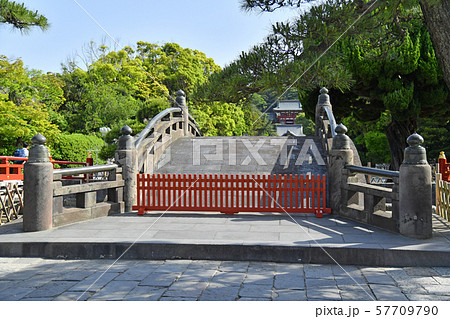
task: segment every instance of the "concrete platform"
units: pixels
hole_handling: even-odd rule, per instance
[[[112,259],[120,257],[124,259],[151,259],[156,260],[179,259],[292,262],[302,263],[383,266],[450,266],[450,224],[437,216],[433,215],[433,239],[419,240],[409,238],[355,222],[329,215],[321,219],[309,214],[284,214],[242,213],[230,216],[218,213],[194,213],[168,212],[164,214],[154,212],[143,216],[138,216],[134,213],[110,216],[59,227],[47,231],[31,233],[23,233],[21,219],[0,227],[0,257],[36,257],[78,259]]]

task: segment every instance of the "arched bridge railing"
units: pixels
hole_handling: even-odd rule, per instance
[[[202,136],[198,125],[192,116],[187,113],[187,108],[184,97],[183,91],[177,91],[177,103],[181,107],[173,107],[164,110],[154,117],[135,139],[134,144],[136,149],[137,161],[137,170],[141,173],[152,173],[154,168],[160,157],[168,146],[180,137],[189,136]]]
[[[321,88],[320,93],[316,107],[315,114],[315,132],[316,136],[320,137],[321,142],[326,154],[328,160],[329,158],[329,154],[332,148],[333,138],[337,135],[336,130],[337,125],[332,108],[332,105],[330,101],[330,97],[326,88]],[[353,142],[354,141],[349,140],[350,146],[354,154],[353,161],[355,165],[362,166],[361,161],[357,150]]]
[[[322,145],[327,155],[331,149],[332,145],[332,139],[336,134],[335,130],[337,125],[332,109],[332,106],[330,102],[330,98],[328,94],[328,90],[325,88],[321,88],[318,102],[315,113],[315,130],[316,136],[321,137]]]

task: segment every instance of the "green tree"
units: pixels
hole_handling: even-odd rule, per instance
[[[310,119],[306,117],[305,113],[301,112],[296,116],[295,123],[297,124],[301,124],[303,129],[303,134],[305,134],[307,136],[314,136],[315,132],[315,123]]]
[[[0,154],[10,154],[25,141],[29,141],[35,134],[40,133],[47,137],[50,146],[60,132],[57,126],[51,122],[51,113],[56,112],[63,100],[63,92],[60,84],[52,74],[43,75],[39,72],[26,70],[23,66],[23,62],[20,60],[11,61],[4,56],[0,56]]]
[[[217,102],[218,101],[206,104],[198,104],[190,106],[189,111],[196,120],[202,132],[206,136],[242,136],[246,131],[246,124],[244,118],[244,113],[241,107],[231,103]]]
[[[170,96],[170,92],[174,92],[180,88],[189,94],[193,92],[194,87],[206,81],[212,72],[219,70],[218,66],[202,52],[181,48],[178,44],[170,43],[161,46],[144,42],[138,42],[136,50],[126,47],[118,51],[111,51],[104,45],[97,47],[93,42],[89,48],[89,55],[94,60],[87,60],[88,64],[86,71],[80,69],[73,63],[68,63],[63,70],[62,78],[65,84],[65,95],[66,101],[61,109],[61,113],[66,119],[67,126],[65,130],[84,133],[95,132],[102,126],[107,126],[111,127],[126,124],[131,125],[135,122],[144,120],[154,116],[167,106],[167,102],[160,102]]]
[[[31,27],[38,27],[42,30],[46,30],[49,26],[49,24],[46,17],[38,13],[38,11],[32,11],[26,8],[23,4],[17,3],[13,1],[4,0],[0,0],[0,23],[9,24],[23,32],[29,31]]]
[[[350,25],[350,21],[354,21],[364,15],[362,20],[376,20],[369,23],[359,23],[357,32],[362,33],[367,37],[374,31],[373,25],[381,27],[378,23],[380,16],[386,24],[393,24],[397,26],[402,33],[400,22],[402,19],[400,13],[402,9],[419,5],[423,13],[425,23],[431,36],[435,51],[444,74],[444,80],[450,90],[450,56],[448,53],[450,50],[450,43],[448,40],[450,37],[450,1],[446,0],[411,0],[407,1],[401,0],[331,0],[327,4],[335,4],[337,8],[348,4],[353,5],[353,9],[345,12],[341,12],[340,18],[340,27]],[[282,7],[290,6],[299,7],[303,4],[312,2],[316,4],[316,0],[241,0],[242,8],[246,10],[258,9],[258,10],[270,12]],[[342,29],[338,28],[337,31],[342,33]],[[336,34],[331,38],[336,38]]]
[[[328,0],[322,4],[313,7],[295,21],[274,24],[273,31],[262,46],[266,51],[261,54],[256,51],[262,57],[276,55],[280,62],[264,70],[258,64],[248,60],[246,55],[237,63],[246,65],[247,71],[239,70],[239,74],[257,74],[256,79],[240,85],[248,88],[285,87],[295,84],[301,95],[305,109],[310,117],[313,112],[317,97],[317,88],[324,85],[332,88],[333,108],[338,120],[351,115],[361,121],[374,121],[384,112],[389,111],[392,122],[385,128],[391,152],[391,168],[397,169],[402,161],[406,138],[417,129],[417,118],[422,117],[430,117],[445,121],[448,117],[448,91],[442,80],[442,73],[435,55],[430,37],[422,22],[423,17],[417,2],[411,1],[399,7],[395,1],[386,2],[378,11],[372,11],[362,26],[350,28],[347,34],[331,46],[350,23],[348,18],[368,9],[371,1]],[[276,6],[282,3],[291,4],[295,1],[254,1],[250,4]],[[394,23],[387,13],[394,7],[398,9]],[[314,91],[315,98],[309,98]],[[271,61],[268,57],[261,61]],[[315,65],[308,70],[307,65]],[[261,69],[259,73],[253,71]]]

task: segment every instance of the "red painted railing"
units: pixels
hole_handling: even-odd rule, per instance
[[[276,212],[299,213],[315,213],[317,217],[322,217],[324,213],[331,213],[330,208],[326,208],[326,176],[278,175],[240,175],[182,174],[137,174],[137,205],[133,206],[133,210],[138,210],[138,215],[144,215],[146,211],[216,211],[228,214],[234,214],[240,212]]]
[[[23,170],[24,164],[27,160],[27,158],[8,156],[0,156],[0,181],[11,180],[23,180]],[[77,162],[65,161],[51,160],[51,164],[69,165],[92,166],[92,158],[87,158],[87,162]],[[64,176],[63,179],[84,179],[87,177]],[[24,161],[20,164],[14,164],[14,161]]]
[[[442,180],[449,182],[450,182],[450,163],[447,163],[447,160],[443,151],[439,153],[440,154],[438,162],[439,164],[439,173],[442,174]]]

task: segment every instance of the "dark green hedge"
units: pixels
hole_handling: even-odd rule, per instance
[[[72,134],[62,134],[58,136],[57,140],[54,144],[51,153],[52,159],[56,160],[60,160],[80,162],[85,162],[88,154],[88,150],[98,147],[99,151],[104,143],[103,139],[100,138],[94,135],[86,135],[76,133]],[[91,152],[94,159],[94,164],[97,164],[97,152]],[[99,159],[98,164],[104,163],[105,162]]]

